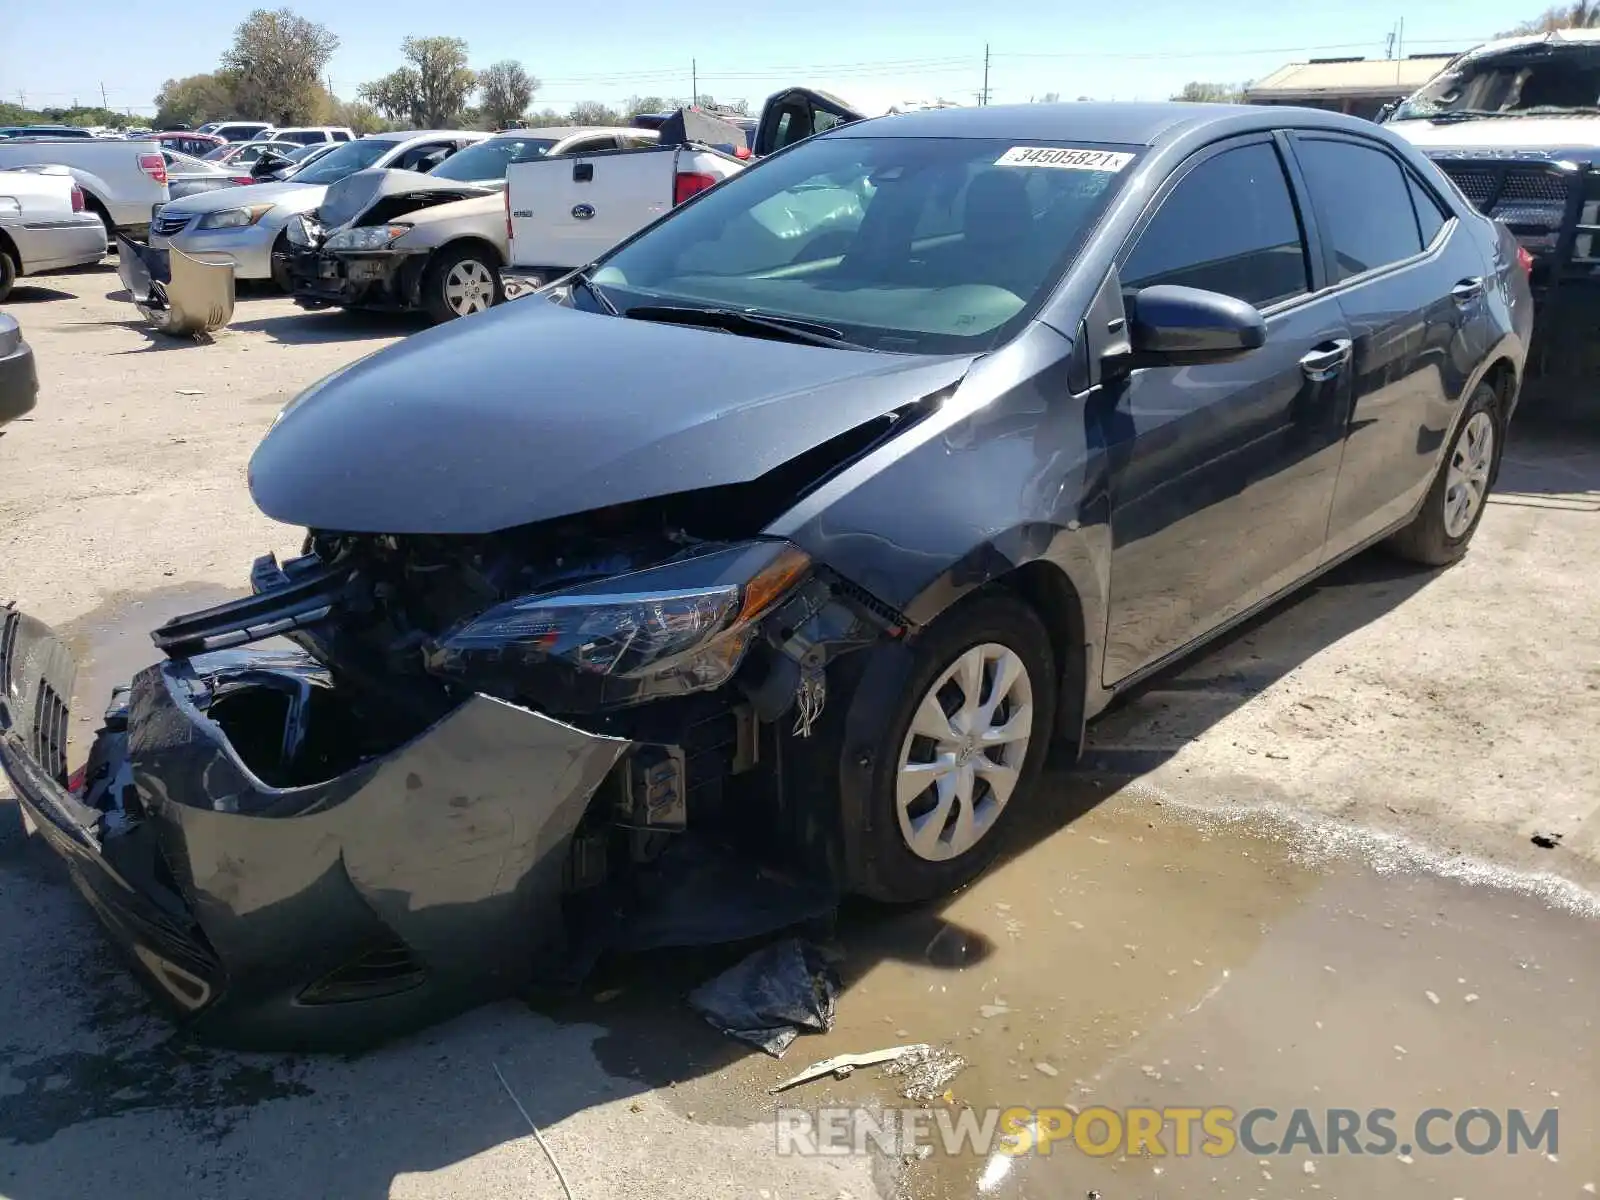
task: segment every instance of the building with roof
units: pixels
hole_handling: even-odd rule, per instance
[[[1251,104],[1313,107],[1373,119],[1384,105],[1401,100],[1422,86],[1443,68],[1456,54],[1427,54],[1398,59],[1328,58],[1288,64],[1245,89],[1245,102]]]

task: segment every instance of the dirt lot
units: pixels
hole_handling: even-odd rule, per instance
[[[1266,1159],[1177,1164],[1165,1177],[1123,1160],[906,1160],[900,1156],[777,1157],[767,1085],[814,1058],[911,1040],[951,1042],[972,1064],[954,1089],[965,1103],[1221,1103],[1181,1084],[1230,1080],[1229,1104],[1329,1105],[1323,1086],[1357,1105],[1561,1106],[1564,1152],[1550,1158],[1292,1163],[1278,1174],[1281,1195],[1579,1196],[1600,1175],[1594,895],[1600,879],[1600,647],[1600,433],[1541,430],[1530,420],[1514,436],[1497,494],[1467,560],[1447,572],[1419,573],[1367,554],[1108,716],[1094,730],[1087,772],[1051,778],[1046,801],[1006,864],[936,913],[847,912],[839,933],[847,953],[838,1029],[797,1045],[782,1064],[744,1055],[685,1013],[679,997],[711,967],[697,955],[621,969],[616,1000],[581,999],[539,1012],[505,1003],[358,1061],[247,1057],[202,1050],[170,1036],[101,946],[89,914],[42,847],[24,844],[8,811],[0,823],[0,1194],[21,1200],[90,1195],[494,1197],[562,1195],[546,1158],[493,1073],[497,1063],[541,1127],[578,1195],[823,1196],[1009,1194],[1126,1196],[1216,1194],[1217,1177],[1263,1187]],[[32,280],[9,303],[36,352],[43,388],[37,412],[0,436],[0,594],[67,632],[88,659],[78,702],[97,711],[107,688],[148,656],[147,628],[240,584],[256,553],[296,551],[300,533],[259,516],[244,487],[247,457],[280,406],[309,382],[416,329],[393,320],[301,313],[283,298],[241,298],[233,325],[211,345],[175,344],[145,331],[109,269]],[[859,1076],[810,1088],[795,1103],[882,1104],[894,1094],[882,1081]]]

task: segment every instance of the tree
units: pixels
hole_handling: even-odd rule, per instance
[[[625,119],[620,113],[601,102],[595,101],[583,101],[573,106],[570,115],[570,122],[575,125],[589,125],[604,126],[626,124]]]
[[[234,94],[235,81],[230,73],[214,72],[167,80],[154,98],[157,110],[154,120],[156,128],[170,128],[178,123],[192,127],[208,121],[230,119],[239,116]]]
[[[314,117],[324,94],[323,73],[340,41],[328,28],[299,16],[287,7],[275,10],[255,9],[237,28],[232,46],[222,56],[222,66],[234,81],[232,91],[236,110],[250,117],[285,125],[308,122]]]
[[[556,126],[565,125],[568,121],[568,117],[547,106],[536,114],[531,113],[526,115],[524,119],[526,126],[531,128]]]
[[[521,64],[513,60],[505,60],[491,65],[478,73],[477,82],[481,95],[480,108],[483,120],[492,128],[506,128],[519,124],[540,84]]]
[[[476,83],[476,75],[467,65],[467,43],[459,38],[434,36],[430,37],[406,37],[401,46],[406,64],[380,79],[361,86],[360,95],[390,118],[408,121],[416,127],[448,127],[458,122]]]
[[[345,101],[334,99],[329,111],[328,123],[348,127],[359,136],[389,130],[390,124],[372,106],[359,100]]]
[[[650,114],[668,111],[671,107],[668,100],[660,96],[652,95],[643,97],[635,96],[629,98],[624,107],[625,115],[631,117],[643,114]]]
[[[1523,23],[1502,36],[1545,33],[1565,29],[1583,29],[1600,27],[1600,0],[1576,0],[1576,2],[1551,7],[1535,19]]]
[[[1054,104],[1060,102],[1061,97],[1059,92],[1048,92],[1034,98],[1034,102],[1049,104]]]
[[[1203,82],[1191,82],[1184,85],[1182,91],[1170,99],[1177,101],[1207,103],[1243,103],[1247,85]]]

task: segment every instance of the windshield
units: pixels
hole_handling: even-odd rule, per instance
[[[993,347],[1014,335],[1043,300],[1081,247],[1136,153],[1127,147],[1032,143],[1023,147],[1007,140],[825,137],[803,143],[734,178],[603,259],[592,279],[618,309],[666,305],[727,309],[816,322],[870,348],[917,353],[973,353]]]
[[[296,173],[295,181],[300,183],[321,184],[333,183],[356,171],[370,167],[383,155],[395,148],[397,142],[381,139],[362,139],[357,141],[343,143]]]
[[[463,149],[430,172],[430,176],[459,181],[504,180],[510,164],[530,161],[544,157],[556,144],[554,140],[534,137],[494,137]]]
[[[1474,58],[1470,56],[1456,62],[1397,108],[1393,120],[1447,117],[1548,115],[1566,112],[1594,112],[1600,103],[1600,45],[1540,43]]]

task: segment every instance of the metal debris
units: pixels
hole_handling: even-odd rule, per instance
[[[904,1052],[885,1066],[885,1074],[900,1078],[900,1094],[906,1099],[919,1102],[927,1102],[943,1096],[952,1080],[967,1066],[966,1059],[947,1049],[923,1044],[914,1047],[904,1048]]]

